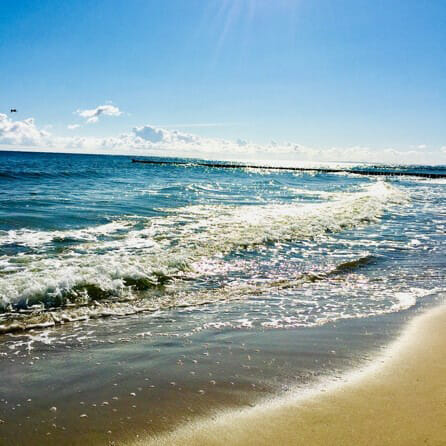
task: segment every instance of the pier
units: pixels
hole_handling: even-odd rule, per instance
[[[393,170],[379,170],[353,169],[310,168],[298,167],[289,167],[279,166],[279,167],[255,165],[239,164],[226,164],[210,162],[184,162],[166,161],[148,160],[132,159],[132,163],[137,163],[155,165],[166,165],[192,167],[202,167],[226,169],[242,169],[246,168],[253,169],[283,170],[288,171],[327,173],[341,173],[354,174],[368,176],[403,176],[435,179],[446,178],[446,174],[425,172],[417,172]]]

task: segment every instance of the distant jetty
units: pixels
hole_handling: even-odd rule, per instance
[[[317,168],[289,167],[279,167],[239,164],[228,164],[205,162],[181,162],[167,161],[145,160],[132,159],[132,163],[138,163],[156,165],[169,165],[176,166],[199,167],[204,167],[226,169],[241,169],[245,168],[254,169],[283,170],[305,172],[332,173],[343,173],[369,176],[405,176],[427,178],[435,179],[440,178],[446,178],[446,174],[441,173],[421,172],[390,170],[343,169]]]

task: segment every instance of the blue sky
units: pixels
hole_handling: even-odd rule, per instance
[[[442,153],[446,140],[446,1],[379,0],[95,0],[61,1],[45,0],[1,0],[0,5],[0,112],[8,115],[10,133],[12,122],[34,118],[32,126],[59,139],[53,145],[65,145],[68,138],[111,138],[144,126],[165,128],[167,136],[172,129],[206,139],[242,140],[259,145],[290,143],[321,149],[363,147],[378,151],[391,148],[400,151],[418,150]],[[103,114],[93,124],[78,114],[77,110],[93,110],[107,104],[118,108],[120,113]],[[32,143],[32,139],[13,139],[10,134],[5,140],[10,146],[15,141]],[[8,114],[10,106],[20,111],[14,116]],[[68,129],[68,124],[80,127]]]

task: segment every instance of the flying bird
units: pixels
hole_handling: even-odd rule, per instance
[[[12,113],[16,113],[17,111],[17,109],[10,109],[11,114]]]

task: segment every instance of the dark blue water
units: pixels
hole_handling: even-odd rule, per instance
[[[172,330],[184,331],[220,327],[262,327],[266,329],[314,325],[340,319],[361,317],[399,311],[413,306],[421,299],[442,289],[443,284],[446,181],[414,178],[380,178],[351,175],[244,169],[229,170],[196,166],[134,164],[126,156],[107,156],[0,152],[0,321],[3,332],[106,315],[123,315],[178,307],[190,309],[190,318]],[[424,172],[443,172],[443,167],[411,167]],[[212,311],[216,301],[224,305],[224,311]]]

